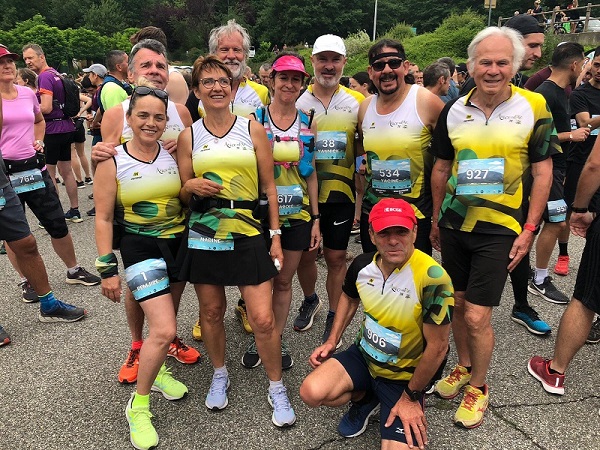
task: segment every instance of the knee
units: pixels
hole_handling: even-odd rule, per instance
[[[223,322],[225,313],[225,307],[221,305],[201,305],[201,310],[200,308],[202,320],[207,322],[211,325],[216,325]]]
[[[473,311],[466,307],[464,314],[464,319],[467,326],[467,329],[470,334],[477,334],[481,333],[492,327],[491,326],[490,317],[486,314],[481,313],[478,311]]]
[[[285,279],[280,275],[274,279],[273,289],[277,291],[279,291],[286,292],[291,290],[292,288],[292,279]]]
[[[255,333],[269,335],[275,330],[274,317],[271,309],[268,312],[254,316],[253,317],[253,323],[252,327]]]
[[[155,330],[150,329],[149,333],[161,347],[168,347],[171,342],[175,339],[176,333],[176,323],[170,323],[166,324],[164,323],[154,326]]]
[[[302,401],[309,407],[313,408],[321,406],[323,399],[322,395],[318,387],[319,383],[313,381],[313,377],[309,375],[303,382],[300,387],[299,394]]]
[[[31,233],[28,236],[16,242],[9,243],[9,245],[17,257],[18,258],[24,258],[22,257],[30,258],[39,256],[39,253],[36,240]]]

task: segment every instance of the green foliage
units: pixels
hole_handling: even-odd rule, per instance
[[[397,24],[385,33],[385,37],[397,40],[401,42],[405,42],[406,40],[415,36],[412,27],[404,22],[402,22]]]
[[[92,5],[84,12],[84,23],[86,28],[107,34],[112,34],[118,32],[126,27],[126,24],[124,20],[125,13],[120,4],[115,0],[101,0],[99,4]]]
[[[116,32],[111,36],[107,38],[106,43],[105,54],[110,50],[121,50],[127,52],[131,51],[131,44],[129,40],[130,37],[139,31],[139,28],[127,28],[122,31]]]
[[[46,25],[37,25],[17,36],[21,47],[27,43],[35,43],[41,46],[45,54],[47,63],[51,66],[58,69],[64,68],[67,64],[67,59],[69,55],[69,45],[65,37],[64,32],[55,27],[50,27]]]
[[[365,30],[361,30],[357,32],[350,34],[344,41],[346,48],[348,54],[366,53],[372,44],[371,40],[369,36]]]
[[[69,45],[69,54],[70,58],[89,60],[95,61],[103,63],[104,62],[106,43],[106,38],[96,31],[89,30],[86,28],[80,28],[76,29],[68,29],[63,32]]]

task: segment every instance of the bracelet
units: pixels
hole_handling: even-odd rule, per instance
[[[99,273],[102,279],[109,278],[118,275],[118,262],[117,258],[115,254],[111,252],[111,253],[104,255],[98,257],[95,261],[95,266]]]
[[[316,213],[318,214],[311,215],[311,218],[313,221],[318,220],[321,218],[321,214],[320,213]]]
[[[523,225],[523,229],[531,232],[535,234],[539,231],[539,225],[537,225],[537,226],[531,223],[526,223]]]
[[[573,136],[571,132],[569,135],[569,141],[572,142],[573,140]]]
[[[281,235],[281,229],[269,229],[269,234],[271,239],[276,235]]]
[[[575,207],[574,204],[572,204],[570,209],[572,210],[570,211],[577,213],[582,213],[580,214],[586,213],[589,211],[588,207],[583,208]]]

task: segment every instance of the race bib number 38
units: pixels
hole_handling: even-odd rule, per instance
[[[411,192],[410,163],[410,159],[394,160],[374,160],[371,161],[371,177],[372,187],[378,195],[405,194]]]
[[[347,143],[347,134],[343,131],[319,131],[318,136],[318,140],[316,143],[316,153],[315,160],[336,160],[345,158]]]
[[[490,158],[488,159],[479,159],[463,160],[458,162],[458,168],[456,192],[457,195],[475,195],[498,194],[504,193],[504,158]]]
[[[398,362],[398,355],[401,343],[401,333],[394,332],[380,325],[370,317],[366,315],[363,327],[363,334],[360,341],[361,348],[370,356],[374,359],[380,362],[394,364]]]

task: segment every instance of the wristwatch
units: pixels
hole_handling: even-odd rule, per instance
[[[281,235],[281,229],[269,229],[269,236],[271,239],[276,235]]]
[[[45,144],[43,140],[35,140],[34,142],[36,143],[43,148],[45,148]]]
[[[571,211],[577,213],[582,213],[580,214],[586,213],[589,211],[587,207],[583,208],[575,207],[573,203],[571,206]]]
[[[404,391],[410,399],[412,402],[419,401],[423,398],[423,392],[410,389],[407,384]]]
[[[314,221],[315,220],[319,220],[321,218],[321,214],[320,213],[316,213],[318,214],[311,215],[311,219]]]

